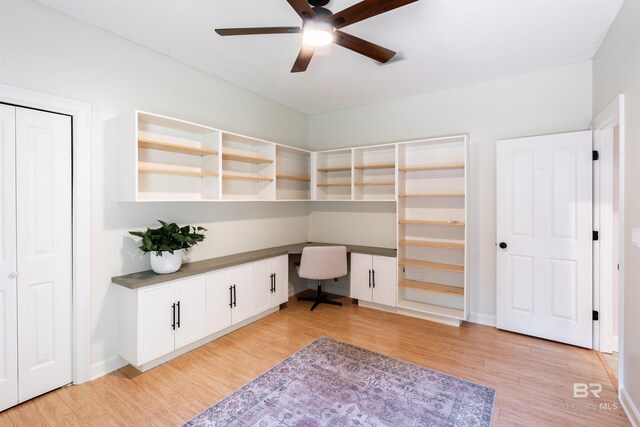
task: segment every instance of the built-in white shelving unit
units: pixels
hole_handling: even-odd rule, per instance
[[[468,318],[467,263],[467,204],[468,150],[466,137],[454,137],[398,144],[398,273],[398,308],[459,320]]]
[[[166,202],[185,201],[303,200],[311,200],[311,152],[152,113],[137,111],[121,118],[118,146],[118,161],[119,197],[121,201],[162,201]]]
[[[465,135],[315,152],[287,146],[146,112],[137,111],[123,118],[118,147],[120,200],[125,201],[295,201],[346,201],[351,202],[386,201],[395,203],[397,211],[398,267],[397,312],[454,323],[467,318],[469,308],[467,246],[468,140]]]

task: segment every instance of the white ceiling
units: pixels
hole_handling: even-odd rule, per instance
[[[301,36],[297,34],[255,36],[221,37],[214,33],[213,28],[267,26],[298,26],[302,22],[285,0],[37,0],[38,2],[150,48],[307,114],[313,114],[392,99],[580,62],[591,59],[624,0],[423,0],[345,28],[346,32],[403,53],[408,60],[382,66],[369,59],[335,45],[317,51],[306,73],[291,74],[290,70],[301,46]],[[358,0],[332,0],[327,7],[336,12],[354,4]]]

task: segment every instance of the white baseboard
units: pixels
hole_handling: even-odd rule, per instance
[[[640,411],[636,405],[632,400],[624,388],[620,388],[619,395],[619,399],[624,410],[630,422],[633,427],[640,427]]]
[[[92,364],[91,369],[91,381],[110,373],[127,365],[128,363],[123,359],[117,356],[112,358],[98,363]]]
[[[618,336],[613,336],[612,339],[612,351],[617,352],[619,352],[619,340]]]
[[[474,323],[495,327],[497,323],[495,315],[489,315],[481,313],[475,312],[471,312],[468,319],[469,322]]]

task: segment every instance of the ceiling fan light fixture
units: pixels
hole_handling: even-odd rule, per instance
[[[305,45],[317,47],[328,45],[334,41],[333,28],[331,24],[327,22],[309,22],[304,26],[303,35],[303,42]]]

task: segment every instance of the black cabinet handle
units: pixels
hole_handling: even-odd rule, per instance
[[[373,287],[374,289],[376,285],[375,282],[375,270],[372,270],[372,279]]]
[[[277,281],[276,278],[276,273],[273,273],[273,292],[275,293],[277,289],[276,286]]]
[[[501,249],[506,249],[508,246],[506,242],[501,242],[500,241],[499,246]]]
[[[233,288],[233,306],[236,307],[237,305],[237,299],[236,290],[236,286],[234,283]]]
[[[230,295],[229,293],[230,298],[230,302],[229,305],[231,309],[233,306],[233,290],[232,292],[233,287],[231,286],[229,287]]]
[[[369,288],[373,287],[372,286],[372,282],[371,277],[372,270],[369,270]]]
[[[172,330],[175,330],[176,328],[176,306],[175,302],[172,306]]]
[[[177,304],[177,328],[180,328],[180,320],[181,314],[180,305],[180,301],[178,301]]]
[[[272,294],[274,291],[275,286],[274,283],[274,274],[271,274],[270,277],[270,290]]]

